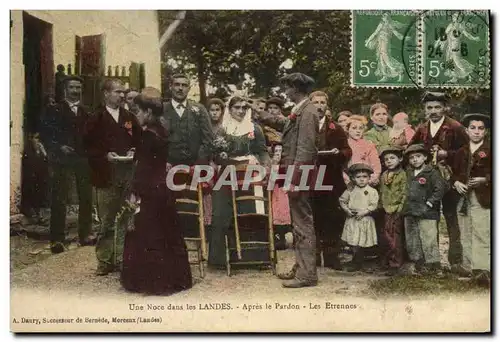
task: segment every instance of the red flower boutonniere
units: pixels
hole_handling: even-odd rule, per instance
[[[484,151],[480,151],[478,154],[479,157],[481,158],[485,158],[487,156],[485,152]]]
[[[426,184],[426,179],[424,178],[419,178],[418,180],[419,184],[423,185]]]
[[[248,133],[248,137],[251,141],[252,140],[256,137],[255,136],[253,131]]]
[[[128,134],[131,135],[132,135],[132,128],[133,126],[131,121],[126,121],[128,122],[125,122],[124,126],[127,131]]]
[[[297,117],[297,115],[295,113],[291,113],[288,117],[291,121],[295,121]]]
[[[330,122],[329,127],[329,129],[333,129],[331,130],[335,129],[336,126],[335,125],[333,122]]]

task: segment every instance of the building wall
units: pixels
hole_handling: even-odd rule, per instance
[[[108,65],[117,66],[129,66],[131,62],[145,63],[146,69],[146,85],[161,88],[161,75],[159,41],[158,23],[156,11],[94,11],[90,10],[82,11],[67,11],[27,10],[29,14],[53,25],[54,71],[59,63],[65,65],[75,63],[75,35],[82,36],[105,34],[105,58],[106,72]],[[23,150],[23,114],[24,92],[23,39],[23,26],[22,11],[11,11],[12,26],[11,31],[11,120],[12,124],[11,141],[11,212],[14,193],[20,185],[21,173],[21,154]]]

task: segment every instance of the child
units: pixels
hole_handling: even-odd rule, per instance
[[[393,118],[393,126],[390,132],[389,136],[390,140],[390,144],[395,146],[399,146],[403,148],[406,148],[411,140],[415,134],[415,132],[409,124],[408,121],[408,116],[405,112],[401,112],[396,114]]]
[[[408,147],[404,154],[408,157],[410,167],[407,176],[407,183],[408,181],[406,200],[403,211],[405,219],[405,234],[407,250],[411,263],[416,265],[417,272],[421,271],[425,272],[428,271],[440,274],[441,270],[439,246],[438,243],[438,222],[440,218],[440,203],[444,194],[447,189],[447,184],[440,174],[438,170],[426,164],[429,157],[429,153],[422,144],[416,144]]]
[[[374,144],[364,139],[363,135],[366,128],[367,120],[364,116],[358,115],[352,115],[347,123],[348,143],[352,150],[352,156],[348,166],[358,163],[363,163],[368,165],[372,168],[372,173],[370,177],[369,183],[372,187],[378,185],[380,173],[381,173],[381,165],[378,153]],[[347,185],[350,183],[350,179],[348,175],[344,173],[344,179]]]
[[[390,268],[386,275],[391,276],[397,273],[403,262],[403,239],[404,221],[401,215],[406,198],[407,176],[401,165],[403,158],[403,150],[396,146],[392,147],[387,147],[381,151],[381,157],[387,170],[381,175],[380,189],[381,205],[384,211],[385,219],[381,234],[384,241],[382,266]]]
[[[363,248],[371,247],[377,245],[377,236],[374,219],[370,215],[373,211],[377,209],[379,198],[377,191],[369,185],[370,175],[373,174],[373,169],[368,165],[362,163],[358,163],[351,166],[348,171],[354,186],[352,189],[347,189],[339,199],[340,206],[345,212],[347,217],[341,239],[353,247],[354,254],[352,266],[346,270],[352,272],[361,270],[364,259]]]
[[[461,122],[466,128],[471,142],[458,150],[454,158],[452,182],[455,189],[461,196],[458,206],[458,220],[460,228],[460,236],[463,249],[463,261],[457,273],[463,276],[472,276],[477,282],[489,287],[490,279],[490,245],[492,181],[492,156],[491,143],[485,136],[487,131],[490,127],[490,117],[482,114],[466,114]]]

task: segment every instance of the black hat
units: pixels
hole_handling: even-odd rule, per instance
[[[293,73],[282,77],[280,80],[283,84],[292,85],[290,86],[304,87],[308,88],[313,86],[315,82],[313,78],[302,73]]]
[[[438,101],[446,103],[449,101],[449,97],[446,93],[438,92],[432,92],[428,91],[423,95],[422,100],[423,103],[430,101]]]
[[[370,173],[370,174],[374,172],[373,169],[373,168],[366,164],[362,163],[358,163],[351,165],[348,169],[348,173],[351,174],[353,174],[360,171],[366,171]]]
[[[64,83],[66,83],[70,81],[78,81],[83,84],[84,80],[80,77],[76,75],[66,75],[63,80]]]
[[[408,156],[412,153],[419,152],[421,152],[425,154],[429,154],[430,153],[428,149],[427,150],[423,144],[412,144],[414,145],[410,145],[405,151],[404,153],[407,157]]]
[[[266,105],[273,104],[275,104],[281,108],[282,108],[284,104],[284,100],[278,97],[271,97],[266,101]]]
[[[469,125],[470,121],[474,120],[481,121],[483,122],[486,128],[490,128],[491,123],[491,119],[488,115],[477,113],[472,113],[470,114],[466,114],[462,119],[462,124],[466,127],[470,126]]]
[[[388,153],[392,153],[397,155],[402,156],[404,151],[401,147],[397,146],[390,146],[383,148],[381,152],[380,153],[380,157],[382,157],[386,154]]]

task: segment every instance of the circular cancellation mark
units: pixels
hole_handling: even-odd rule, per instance
[[[415,18],[405,30],[401,50],[403,64],[410,81],[419,88],[446,87],[471,88],[489,88],[491,76],[490,64],[489,17],[489,11],[453,10],[428,10],[417,14]]]

